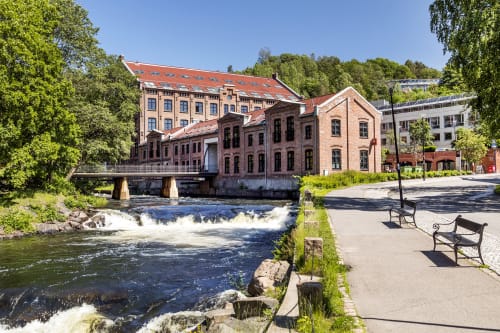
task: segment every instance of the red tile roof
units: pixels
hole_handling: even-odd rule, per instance
[[[337,94],[329,94],[327,95],[319,96],[317,97],[301,101],[306,105],[306,107],[305,114],[314,112],[314,107],[320,105],[329,99],[335,96]]]
[[[129,71],[137,76],[139,81],[147,88],[152,88],[190,91],[191,92],[209,93],[218,94],[220,89],[226,84],[234,86],[234,88],[240,91],[240,96],[245,97],[266,99],[289,100],[295,101],[299,100],[300,96],[277,79],[252,76],[222,72],[201,70],[170,66],[147,64],[138,62],[124,61],[125,66],[129,69]]]
[[[185,137],[190,137],[207,134],[217,131],[218,127],[218,119],[214,119],[212,120],[204,121],[197,123],[195,123],[180,129],[180,130],[173,135],[177,139]]]
[[[261,110],[257,110],[247,113],[248,117],[249,115],[250,117],[249,121],[244,125],[246,126],[252,126],[261,124],[264,120],[265,122],[265,110],[267,109],[259,109]]]

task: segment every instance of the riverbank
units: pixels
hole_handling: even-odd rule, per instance
[[[104,207],[107,203],[107,199],[101,197],[89,196],[78,194],[58,194],[36,191],[27,191],[23,192],[8,192],[0,193],[0,239],[12,239],[34,234],[47,234],[64,231],[82,230],[82,223],[92,218],[95,208]]]

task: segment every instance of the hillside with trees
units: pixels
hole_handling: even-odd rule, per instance
[[[343,62],[338,57],[332,56],[299,55],[286,53],[274,57],[268,47],[260,50],[258,60],[254,66],[241,71],[242,74],[271,77],[273,73],[278,73],[280,79],[293,89],[306,98],[314,97],[339,91],[349,86],[353,86],[357,90],[368,100],[388,99],[388,93],[387,82],[392,80],[413,79],[428,79],[443,78],[443,84],[433,87],[427,91],[417,90],[410,92],[404,92],[396,90],[394,97],[395,103],[463,92],[460,75],[448,67],[441,71],[428,67],[420,61],[407,60],[403,65],[385,58],[368,59],[365,63],[355,59]]]

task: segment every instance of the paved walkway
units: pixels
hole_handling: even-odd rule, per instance
[[[344,263],[352,268],[347,276],[353,301],[369,332],[500,332],[500,277],[496,274],[483,271],[474,263],[468,260],[459,260],[459,266],[455,266],[452,249],[442,246],[434,253],[432,239],[425,231],[435,222],[440,222],[458,214],[452,202],[459,203],[461,198],[467,197],[465,182],[489,183],[492,178],[473,177],[422,181],[404,181],[405,197],[418,198],[419,203],[442,201],[443,206],[423,205],[417,209],[417,223],[422,229],[390,223],[387,209],[398,198],[397,183],[366,185],[332,192],[324,199]],[[469,203],[474,206],[474,211],[464,213],[464,217],[470,217],[467,213],[476,214],[473,219],[488,218],[487,223],[500,223],[500,211],[489,209],[484,195],[484,215],[479,214],[481,197],[474,193],[475,201]],[[499,255],[500,243],[496,243],[496,234],[489,234],[489,244],[483,248],[483,255],[487,264],[493,267]],[[461,192],[453,199],[447,194],[454,191],[455,185]]]

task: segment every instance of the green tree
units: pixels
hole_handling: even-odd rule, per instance
[[[0,155],[0,179],[4,184],[16,188],[46,186],[57,176],[63,175],[78,158],[78,129],[74,115],[69,112],[66,105],[73,92],[70,82],[62,76],[64,64],[63,58],[54,40],[54,31],[60,19],[56,7],[47,0],[26,0],[19,2],[0,0],[0,84],[0,140],[2,148]]]
[[[478,164],[487,153],[487,139],[483,136],[469,129],[465,128],[459,128],[457,131],[457,138],[455,142],[455,149],[461,151],[461,155],[463,159],[469,163]]]
[[[134,117],[138,111],[138,102],[140,93],[135,77],[127,71],[119,59],[114,56],[106,56],[97,64],[88,62],[86,71],[71,71],[71,79],[76,91],[75,97],[70,104],[71,111],[75,114],[81,129],[80,143],[79,147],[82,153],[79,163],[95,164],[104,162],[115,163],[128,158],[134,134]]]
[[[409,132],[411,141],[421,146],[425,146],[433,143],[434,136],[432,134],[431,128],[429,123],[427,119],[422,118],[410,124]]]
[[[473,107],[479,111],[482,119],[486,121],[495,132],[500,133],[500,92],[500,2],[496,0],[436,0],[430,5],[431,23],[431,31],[436,34],[437,38],[444,46],[444,51],[450,54],[449,64],[462,74],[464,81],[468,88],[476,93],[478,97]]]

